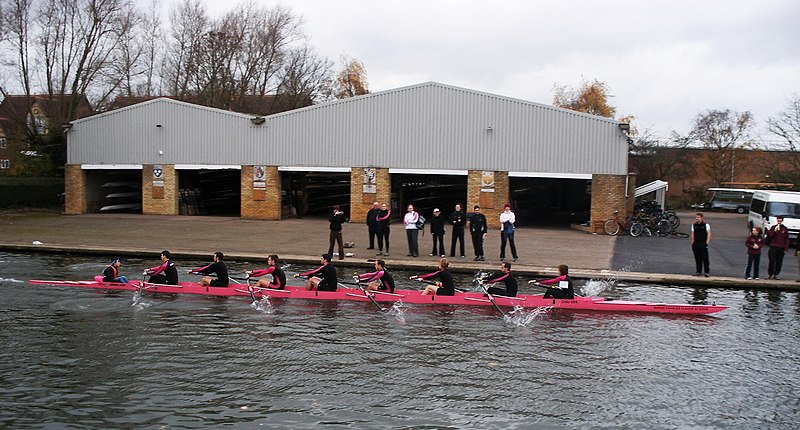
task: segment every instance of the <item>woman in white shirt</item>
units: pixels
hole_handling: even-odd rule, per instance
[[[418,257],[419,253],[418,248],[418,234],[419,232],[416,224],[419,219],[419,214],[414,211],[414,205],[408,205],[407,212],[404,216],[403,221],[406,232],[408,244],[408,256],[414,257]]]
[[[516,262],[518,258],[514,240],[515,222],[515,215],[511,210],[511,205],[507,203],[504,206],[504,211],[500,214],[499,218],[501,225],[501,250],[500,257],[501,261],[505,261],[505,252],[507,241],[510,245],[513,261]]]

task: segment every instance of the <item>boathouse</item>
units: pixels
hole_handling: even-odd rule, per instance
[[[542,104],[431,82],[340,100],[267,116],[251,115],[195,105],[166,98],[156,99],[74,121],[67,125],[66,212],[71,214],[133,210],[146,214],[187,215],[198,213],[240,216],[244,218],[278,220],[285,217],[327,214],[333,204],[341,206],[354,222],[362,222],[374,201],[390,203],[399,216],[407,204],[412,203],[426,216],[437,206],[447,216],[458,202],[468,211],[478,203],[493,225],[506,202],[513,204],[519,224],[583,222],[589,215],[595,228],[615,210],[625,211],[633,198],[634,181],[628,174],[628,146],[627,125],[614,120]]]

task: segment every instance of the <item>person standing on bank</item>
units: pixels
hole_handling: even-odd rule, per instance
[[[387,204],[383,203],[377,217],[377,221],[379,226],[378,235],[378,250],[377,255],[380,256],[382,255],[389,256],[389,244],[390,224],[391,210],[387,209]],[[385,246],[385,253],[384,250],[384,244]]]
[[[798,271],[800,274],[800,235],[796,240],[796,247],[795,252],[794,254],[798,261]],[[800,277],[799,279],[795,281],[800,283]]]
[[[761,251],[764,245],[764,240],[759,227],[753,227],[751,233],[746,240],[745,245],[747,249],[748,259],[746,268],[745,277],[748,280],[752,280],[754,276],[755,280],[759,280],[759,271]],[[752,271],[753,276],[751,276],[751,267]]]
[[[419,214],[414,211],[414,205],[408,205],[407,212],[404,216],[403,221],[404,222],[408,245],[408,252],[407,256],[418,257],[419,252],[418,249],[418,235],[419,231],[417,227],[417,222],[419,219]]]
[[[488,231],[486,218],[480,211],[480,205],[474,205],[474,212],[469,217],[469,222],[471,237],[475,255],[474,261],[485,261],[483,245],[485,237]]]
[[[342,229],[342,225],[345,221],[344,213],[340,210],[339,206],[333,206],[332,214],[329,216],[330,228],[330,234],[328,255],[333,255],[334,245],[338,241],[338,256],[339,260],[343,260],[345,256],[343,244]]]
[[[515,214],[511,210],[511,205],[507,203],[504,206],[504,211],[500,214],[499,218],[501,226],[501,248],[500,257],[501,261],[505,261],[505,253],[506,243],[509,243],[514,263],[518,260],[517,250],[516,249],[514,240],[515,224]]]
[[[710,264],[709,257],[708,246],[711,240],[711,225],[705,222],[702,213],[696,213],[695,223],[690,226],[691,245],[696,265],[696,271],[695,276],[699,276],[704,273],[707,278],[709,275],[709,268]]]
[[[465,256],[464,237],[464,233],[466,221],[466,216],[460,204],[455,204],[455,210],[451,216],[450,221],[452,228],[451,246],[450,257],[455,257],[456,242],[460,240],[460,255],[463,259]]]
[[[366,223],[368,227],[369,241],[369,245],[367,249],[375,249],[375,240],[377,235],[380,242],[379,232],[380,228],[379,222],[377,220],[378,215],[380,212],[379,204],[376,200],[373,204],[372,208],[367,212],[366,219]]]
[[[429,256],[436,256],[445,257],[443,241],[445,233],[444,222],[445,224],[444,218],[442,217],[439,208],[434,208],[433,215],[430,221],[431,224],[430,229],[433,242],[432,250]],[[438,243],[438,252],[437,249],[437,241]]]
[[[769,247],[768,256],[768,274],[770,279],[779,280],[778,276],[781,272],[783,259],[785,254],[789,248],[789,233],[787,227],[783,226],[784,216],[776,216],[777,223],[768,231],[766,242]]]

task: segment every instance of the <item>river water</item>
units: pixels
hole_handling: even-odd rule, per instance
[[[273,301],[271,313],[251,306],[249,300],[196,297],[146,297],[134,305],[132,293],[106,293],[67,287],[26,284],[27,279],[89,279],[103,269],[103,262],[76,255],[0,253],[0,429],[112,428],[179,429],[219,427],[234,428],[501,428],[719,428],[796,428],[800,418],[798,355],[800,351],[800,297],[797,293],[664,287],[599,281],[579,282],[579,290],[602,290],[602,295],[623,299],[730,305],[730,309],[713,316],[670,316],[559,311],[531,315],[524,325],[504,320],[491,308],[469,309],[407,305],[401,313],[381,314],[369,303]],[[132,275],[157,262],[129,259],[121,271]],[[231,262],[232,273],[253,265]],[[202,262],[179,262],[182,269],[200,266]]]

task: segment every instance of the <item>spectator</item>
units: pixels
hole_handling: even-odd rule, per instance
[[[710,224],[706,223],[702,213],[697,213],[695,223],[690,226],[691,245],[696,265],[696,271],[695,276],[701,276],[705,270],[705,276],[709,277],[709,267],[710,265],[708,247],[711,239],[711,229]]]
[[[474,205],[474,212],[469,217],[470,232],[475,255],[474,261],[485,261],[483,247],[484,241],[487,231],[487,223],[486,218],[480,211],[480,205]]]
[[[769,278],[777,280],[782,268],[783,258],[789,247],[789,233],[787,227],[783,226],[784,216],[776,216],[777,223],[769,231],[767,234],[766,244],[770,247],[768,253],[768,272]]]
[[[338,242],[338,259],[342,260],[345,256],[343,244],[342,225],[345,221],[344,213],[340,210],[339,206],[333,206],[332,212],[329,217],[330,227],[330,234],[328,255],[333,255],[334,244]]]
[[[751,233],[746,240],[745,245],[747,248],[748,260],[745,274],[745,278],[749,280],[754,279],[751,276],[751,268],[753,269],[752,273],[756,280],[759,280],[759,271],[761,251],[764,245],[764,240],[759,227],[753,227]]]
[[[418,257],[418,235],[419,231],[416,224],[419,219],[419,214],[414,211],[414,205],[408,205],[407,212],[404,216],[403,221],[406,232],[408,244],[408,252],[407,256]]]
[[[387,204],[383,203],[377,217],[377,220],[379,224],[378,239],[378,256],[384,255],[389,257],[389,244],[390,224],[391,210],[387,209]],[[385,246],[385,252],[384,249],[384,244]]]
[[[376,235],[380,241],[379,233],[380,225],[377,219],[380,212],[379,204],[376,200],[373,204],[372,208],[367,212],[366,219],[366,223],[368,227],[369,241],[369,245],[367,249],[374,249]]]
[[[433,242],[433,247],[430,256],[436,256],[445,257],[443,241],[445,233],[444,222],[444,218],[442,217],[439,208],[434,208],[433,215],[430,221],[431,224],[430,229]],[[438,253],[437,250],[437,242],[438,244]]]
[[[460,204],[455,204],[455,210],[451,216],[450,220],[452,227],[452,233],[450,257],[455,257],[456,243],[458,240],[460,243],[460,255],[463,259],[465,257],[464,236],[464,232],[466,221],[466,217]]]
[[[500,257],[501,261],[505,261],[505,250],[507,241],[510,245],[511,251],[514,263],[518,260],[517,250],[516,249],[514,240],[515,224],[515,214],[511,210],[511,205],[507,203],[504,206],[504,211],[500,214],[499,218],[501,226],[501,250]]]

